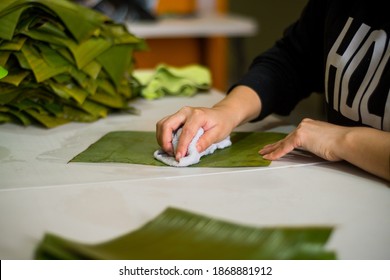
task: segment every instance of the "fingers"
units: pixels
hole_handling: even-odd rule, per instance
[[[331,125],[324,123],[320,121],[315,121],[307,118],[302,120],[295,130],[288,135],[283,139],[273,144],[268,145],[263,148],[259,152],[265,159],[272,160],[276,160],[290,152],[296,148],[302,148],[315,154],[320,157],[327,159],[333,158],[329,154],[329,143],[333,142],[323,135],[329,135],[333,134],[328,130],[334,130]],[[323,133],[326,128],[329,133]]]
[[[183,115],[180,111],[175,114],[164,118],[157,122],[156,127],[156,138],[157,142],[165,152],[171,155],[174,153],[172,143],[172,136],[175,131],[182,126],[185,121],[185,115]]]
[[[176,161],[187,155],[188,147],[200,128],[204,128],[204,133],[197,142],[197,148],[198,152],[202,152],[207,149],[210,145],[227,137],[233,129],[234,123],[230,120],[233,118],[228,118],[230,111],[220,109],[199,107],[184,107],[178,111],[178,112],[159,121],[156,126],[156,133],[157,141],[164,151],[172,155],[175,154]],[[176,151],[173,151],[172,140],[172,134],[180,127],[182,128],[181,133],[177,144]]]
[[[186,119],[182,127],[182,130],[177,147],[176,154],[176,160],[179,160],[187,154],[188,147],[200,128],[203,128],[205,132],[209,129],[207,124],[210,117],[208,113],[210,109],[189,107],[182,108],[183,114],[186,114]],[[197,143],[202,143],[204,140],[204,133]],[[197,147],[199,152],[203,151]]]
[[[292,132],[283,139],[275,143],[264,146],[259,152],[263,157],[264,159],[271,160],[276,160],[280,158],[289,153],[296,148],[301,147],[302,145],[300,129],[299,128]]]
[[[282,140],[277,142],[273,144],[267,145],[259,151],[259,155],[260,153],[262,155],[264,159],[271,160],[276,160],[282,157],[290,152],[296,148],[293,143],[287,139],[286,140]]]
[[[182,157],[186,156],[188,149],[188,147],[192,140],[195,136],[199,128],[192,126],[187,124],[189,123],[185,123],[182,128],[182,130],[177,147],[175,157],[178,162]]]
[[[195,136],[200,127],[203,127],[206,119],[205,114],[202,108],[184,107],[176,113],[170,116],[164,118],[157,123],[156,128],[156,133],[157,141],[163,150],[169,154],[173,155],[174,153],[172,143],[172,135],[178,128],[182,127],[182,131],[179,140],[176,150],[175,156],[176,160],[179,160],[187,154],[188,147],[190,143]]]

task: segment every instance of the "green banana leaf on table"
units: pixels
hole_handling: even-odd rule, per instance
[[[96,163],[111,162],[152,165],[155,166],[164,166],[166,165],[153,158],[153,152],[159,148],[156,141],[155,132],[141,131],[115,131],[107,134],[91,145],[85,150],[69,161],[72,162],[92,162]],[[226,149],[217,150],[211,155],[202,157],[198,164],[192,165],[195,167],[245,167],[268,166],[271,162],[262,158],[258,153],[259,149],[268,144],[273,143],[285,137],[285,133],[265,132],[232,132],[231,137],[232,145]]]
[[[325,246],[334,228],[325,226],[317,227],[286,227],[258,228],[241,225],[174,208],[169,208],[139,229],[111,240],[97,244],[86,244],[67,239],[51,233],[46,234],[35,250],[35,259],[90,259],[113,260],[125,259],[132,260],[255,260],[261,259],[274,260],[302,260],[333,259],[337,258],[335,252],[326,250]]]

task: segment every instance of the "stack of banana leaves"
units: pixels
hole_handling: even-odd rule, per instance
[[[0,80],[0,123],[9,122],[16,122],[26,125],[37,123],[49,128],[75,121],[90,122],[106,116],[110,111],[123,110],[131,112],[131,107],[128,106],[130,100],[136,96],[132,89],[133,53],[146,47],[144,40],[138,38],[129,32],[124,25],[116,23],[103,14],[66,0],[0,0],[0,69],[3,74]]]

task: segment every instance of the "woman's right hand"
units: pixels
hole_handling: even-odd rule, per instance
[[[197,144],[198,151],[202,152],[214,143],[221,141],[229,135],[235,127],[256,117],[260,113],[261,103],[259,97],[252,89],[244,86],[237,86],[226,97],[211,108],[199,107],[184,107],[174,114],[166,117],[157,122],[156,127],[156,132],[157,142],[166,153],[173,155],[174,153],[172,143],[172,134],[182,126],[182,131],[176,151],[175,158],[178,160],[186,155],[189,144],[200,128],[204,128],[204,133],[200,138]]]
[[[234,127],[234,124],[228,121],[229,113],[217,108],[191,107],[184,107],[174,114],[161,119],[156,126],[156,135],[158,143],[164,151],[173,156],[172,135],[178,128],[182,127],[182,130],[177,147],[175,157],[178,160],[186,155],[189,144],[195,136],[200,127],[204,129],[204,133],[198,141],[197,146],[197,150],[201,152],[208,148],[211,144],[221,141],[229,135]]]

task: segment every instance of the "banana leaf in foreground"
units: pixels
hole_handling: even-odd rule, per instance
[[[169,208],[139,229],[109,241],[98,244],[85,244],[67,239],[50,233],[46,234],[34,253],[36,259],[89,259],[116,260],[120,259],[147,260],[255,260],[261,259],[274,260],[302,260],[335,259],[337,254],[324,248],[334,228],[325,226],[317,227],[285,227],[259,228],[240,225],[173,208]]]
[[[110,112],[116,110],[131,110],[127,103],[136,96],[132,91],[133,52],[146,48],[145,42],[127,31],[125,26],[114,22],[104,15],[86,7],[64,0],[2,0],[0,4],[0,64],[8,71],[8,75],[0,80],[0,123],[12,121],[28,125],[36,121],[47,127],[54,127],[72,121],[90,122],[106,116]]]

